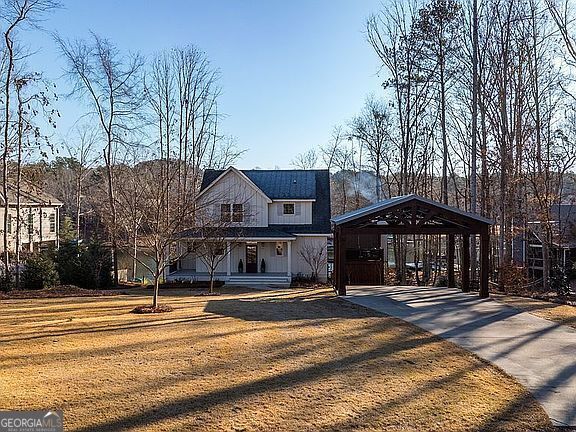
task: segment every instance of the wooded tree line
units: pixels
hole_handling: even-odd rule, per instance
[[[68,40],[57,34],[53,35],[64,62],[69,88],[56,90],[42,79],[42,71],[30,71],[26,60],[29,54],[23,43],[26,32],[37,28],[48,13],[56,13],[60,3],[50,0],[3,0],[0,6],[3,37],[0,67],[2,86],[0,97],[1,106],[3,189],[1,193],[5,209],[3,221],[3,285],[9,288],[11,278],[20,266],[19,244],[14,255],[7,246],[9,193],[7,185],[15,185],[16,197],[22,193],[18,183],[22,177],[39,185],[63,201],[63,227],[72,233],[67,236],[78,245],[81,240],[96,239],[110,246],[115,285],[118,281],[118,254],[123,251],[137,259],[137,251],[144,251],[148,258],[141,262],[154,276],[157,282],[170,259],[165,256],[176,233],[188,224],[197,210],[195,200],[203,168],[221,168],[233,164],[242,153],[234,140],[220,132],[218,102],[220,93],[218,69],[211,64],[206,54],[193,45],[170,48],[149,58],[118,47],[105,37],[91,33],[83,39]],[[46,132],[46,126],[57,127],[58,112],[51,106],[58,92],[76,99],[85,109],[75,127],[62,142],[56,141],[55,134]],[[23,215],[18,208],[16,226],[23,224]]]
[[[576,62],[574,15],[567,0],[391,0],[366,20],[366,38],[381,63],[382,87],[369,96],[362,111],[347,123],[336,127],[328,144],[299,155],[293,163],[307,169],[321,162],[332,170],[333,213],[341,213],[389,196],[416,193],[495,219],[493,257],[494,269],[512,266],[513,238],[531,222],[543,244],[544,275],[550,275],[550,248],[555,237],[551,204],[573,202],[576,150],[574,69]],[[3,41],[0,61],[1,149],[4,217],[2,221],[4,281],[20,266],[19,248],[11,255],[7,247],[9,184],[14,184],[18,201],[21,181],[33,180],[64,201],[64,210],[75,239],[96,238],[110,245],[117,280],[118,251],[148,250],[156,264],[149,270],[158,278],[168,261],[164,255],[170,239],[191,217],[202,169],[230,166],[241,154],[233,140],[220,132],[219,73],[203,52],[193,45],[168,49],[148,59],[127,50],[94,33],[76,41],[53,35],[66,65],[69,88],[57,90],[26,62],[30,49],[23,42],[26,32],[39,28],[47,13],[59,13],[57,0],[2,0],[0,10]],[[59,114],[54,108],[58,92],[77,99],[85,109],[76,127],[62,143],[46,130],[56,127]],[[406,259],[405,240],[395,243],[398,260]],[[17,232],[23,223],[18,204]],[[472,241],[473,264],[476,249]]]
[[[381,64],[382,87],[369,96],[362,111],[347,123],[336,127],[328,144],[300,155],[294,161],[294,165],[309,168],[321,161],[333,171],[333,212],[338,214],[386,197],[414,193],[492,218],[495,222],[493,233],[493,268],[502,272],[513,265],[513,239],[530,226],[543,242],[544,287],[550,278],[550,248],[554,240],[554,216],[550,211],[552,204],[571,203],[575,200],[574,173],[576,149],[574,66],[576,59],[574,19],[576,11],[568,0],[390,0],[366,20],[365,36]],[[472,242],[472,261],[476,263],[476,244]]]

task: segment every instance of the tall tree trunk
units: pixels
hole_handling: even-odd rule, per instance
[[[471,147],[471,153],[470,188],[470,209],[472,213],[477,213],[477,157],[478,119],[478,23],[478,7],[477,0],[473,0],[472,21],[472,92]],[[476,276],[477,264],[476,235],[472,235],[470,240],[471,275],[475,281]]]

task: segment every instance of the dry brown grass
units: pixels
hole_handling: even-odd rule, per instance
[[[0,408],[7,409],[63,408],[66,430],[85,431],[147,430],[152,431],[198,430],[205,431],[378,431],[382,430],[425,431],[501,430],[506,431],[549,430],[549,418],[524,388],[503,372],[457,347],[408,324],[344,302],[325,290],[303,290],[264,292],[243,291],[225,292],[220,297],[166,296],[161,300],[176,309],[168,314],[134,315],[129,310],[150,300],[136,295],[101,298],[11,300],[0,302]]]
[[[493,298],[500,301],[545,319],[576,328],[576,306],[554,303],[530,298],[504,295],[493,295]]]

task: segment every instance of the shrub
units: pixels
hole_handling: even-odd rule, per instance
[[[448,285],[448,279],[447,275],[438,275],[434,284],[435,287],[447,287]]]
[[[51,254],[45,252],[30,256],[25,262],[24,268],[22,275],[23,285],[25,289],[31,289],[35,290],[47,288],[57,285],[59,282],[59,277],[56,266]]]
[[[93,289],[110,286],[111,284],[111,262],[110,253],[98,243],[94,242],[79,245],[75,242],[68,242],[61,245],[56,259],[59,276],[63,284],[72,284],[84,288]]]
[[[511,265],[501,266],[499,269],[499,278],[500,286],[505,293],[512,294],[518,294],[522,293],[525,289],[525,287],[529,282],[524,268]]]
[[[550,287],[552,289],[557,293],[559,297],[567,297],[570,293],[570,286],[566,270],[560,266],[556,266],[551,269],[549,281]]]

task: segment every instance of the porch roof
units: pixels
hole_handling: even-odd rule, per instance
[[[244,239],[248,238],[261,239],[266,239],[268,238],[276,240],[278,239],[289,240],[297,239],[295,235],[286,232],[272,227],[228,227],[220,229],[208,227],[206,228],[194,228],[183,231],[179,233],[178,238],[192,238],[217,237],[229,239]]]

